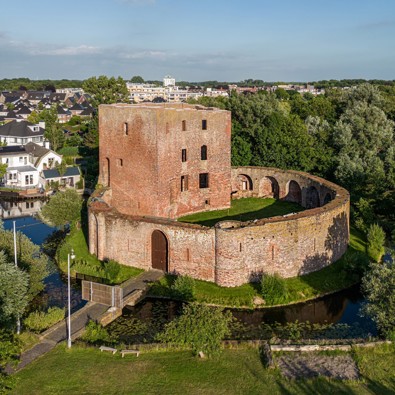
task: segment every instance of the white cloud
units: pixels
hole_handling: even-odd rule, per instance
[[[97,54],[101,52],[100,48],[94,46],[84,45],[80,45],[78,46],[70,46],[48,49],[33,49],[30,53],[34,55],[40,55],[61,56],[72,56],[90,54]]]
[[[128,59],[155,59],[164,60],[168,57],[166,53],[167,52],[160,51],[146,50],[142,50],[144,51],[140,51],[132,52],[122,53],[119,55],[121,58]]]

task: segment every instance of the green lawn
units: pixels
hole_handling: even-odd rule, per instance
[[[241,349],[225,350],[220,356],[213,359],[204,360],[194,357],[187,351],[154,351],[141,353],[138,358],[133,355],[122,358],[119,353],[115,354],[100,352],[98,348],[86,348],[74,345],[70,350],[62,344],[15,375],[18,383],[12,393],[17,395],[78,394],[200,394],[268,394],[272,395],[279,394],[393,394],[395,390],[395,359],[394,346],[378,346],[372,349],[356,349],[353,354],[361,373],[361,379],[357,381],[340,381],[321,378],[306,380],[288,380],[283,377],[278,369],[265,369],[262,364],[257,349]]]
[[[337,262],[316,272],[302,276],[285,279],[283,280],[287,288],[287,293],[281,301],[282,304],[301,302],[328,293],[347,288],[356,283],[359,279],[347,269],[350,261],[355,254],[365,254],[366,242],[362,234],[353,228],[351,228],[350,242],[349,247],[345,255]],[[217,304],[225,306],[234,307],[244,306],[253,307],[253,302],[254,296],[260,296],[260,289],[259,284],[245,284],[241,286],[232,288],[222,287],[210,282],[195,280],[196,287],[195,296],[197,301],[203,303]],[[176,276],[167,275],[151,287],[150,296],[171,296],[171,286]]]
[[[96,256],[89,253],[87,243],[82,229],[73,229],[70,235],[68,235],[65,241],[62,245],[57,254],[58,264],[62,271],[67,272],[67,254],[73,249],[75,254],[75,258],[72,262],[71,270],[73,274],[76,272],[88,275],[107,279],[112,284],[118,284],[130,278],[139,275],[144,270],[119,264],[113,261],[105,262],[98,260]]]
[[[295,203],[277,200],[272,198],[242,198],[240,199],[232,200],[230,209],[203,212],[178,218],[178,221],[185,222],[194,223],[210,227],[214,225],[219,221],[228,220],[247,221],[257,219],[266,218],[274,216],[289,214],[289,213],[303,211],[304,208]]]

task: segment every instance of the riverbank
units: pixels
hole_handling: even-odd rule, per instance
[[[122,358],[120,354],[102,352],[97,348],[74,345],[70,350],[64,345],[59,346],[15,375],[18,383],[11,394],[25,395],[59,393],[132,394],[161,394],[165,393],[178,394],[239,394],[243,393],[254,394],[303,394],[310,393],[323,394],[334,393],[367,394],[375,393],[390,394],[395,390],[395,369],[394,346],[385,344],[370,348],[361,348],[355,347],[351,353],[336,354],[309,353],[309,358],[317,358],[328,354],[330,358],[345,354],[355,365],[359,375],[358,379],[344,381],[325,377],[295,380],[288,380],[280,368],[280,359],[283,354],[274,354],[274,367],[270,369],[265,368],[257,348],[226,349],[220,356],[212,359],[200,359],[192,356],[189,351],[149,351],[141,353],[139,357],[132,355]]]

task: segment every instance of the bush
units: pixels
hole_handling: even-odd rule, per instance
[[[120,272],[121,268],[121,266],[116,262],[111,260],[109,261],[104,263],[103,266],[105,277],[106,278],[111,281],[115,281]]]
[[[195,298],[195,283],[194,279],[188,276],[178,276],[175,280],[171,287],[172,296],[177,299],[188,301],[193,301]]]
[[[262,275],[261,284],[261,292],[263,297],[268,305],[280,304],[285,302],[287,298],[287,287],[285,281],[280,277],[276,274],[272,275],[268,274]]]
[[[39,311],[32,312],[24,321],[25,326],[31,330],[35,332],[41,332],[47,329],[63,319],[65,316],[65,309],[57,307],[50,307],[47,312]]]
[[[191,348],[194,355],[196,355],[201,351],[209,356],[219,353],[221,349],[221,342],[225,336],[230,334],[229,326],[233,319],[230,311],[223,311],[222,309],[194,303],[184,305],[182,315],[165,325],[164,331],[156,336],[156,339],[162,342],[183,347]]]
[[[360,251],[357,251],[351,254],[345,254],[344,259],[345,265],[345,269],[348,275],[354,276],[356,282],[361,279],[366,272],[368,268],[369,264],[369,259],[366,254]]]
[[[92,320],[87,323],[84,334],[81,337],[81,339],[91,344],[114,344],[116,341],[116,339],[110,335],[106,329],[100,324]]]
[[[384,254],[385,232],[378,224],[374,224],[369,227],[367,237],[368,243],[367,252],[370,258],[376,262],[380,262],[382,257]]]
[[[363,307],[363,312],[372,318],[383,335],[390,338],[393,336],[395,329],[395,299],[394,295],[395,285],[395,266],[390,263],[372,263],[370,269],[362,280],[362,288],[366,297],[366,303]]]

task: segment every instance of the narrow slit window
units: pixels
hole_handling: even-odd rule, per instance
[[[207,120],[202,120],[202,130],[207,130]]]
[[[181,192],[189,190],[188,189],[188,177],[187,175],[183,175],[182,177],[181,175]]]
[[[199,176],[199,188],[208,188],[209,186],[209,174],[207,173],[200,173]]]
[[[182,149],[182,162],[186,162],[187,160],[187,151],[186,149]]]
[[[208,146],[205,145],[201,146],[201,160],[207,160],[207,147]]]
[[[124,124],[124,134],[127,135],[128,135],[129,131],[128,128],[128,124],[126,121]]]
[[[123,166],[123,159],[119,158],[118,161],[118,166],[121,167]]]
[[[182,122],[182,131],[186,131],[186,122],[184,119]]]

